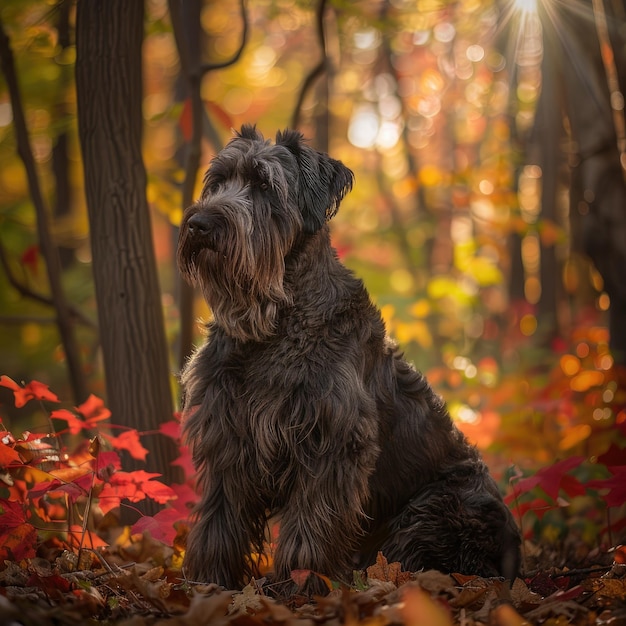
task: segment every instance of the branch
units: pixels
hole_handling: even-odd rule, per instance
[[[12,271],[4,246],[0,240],[0,264],[4,270],[10,285],[23,296],[45,305],[54,307],[54,303],[51,298],[33,290],[19,281]],[[97,325],[78,309],[69,304],[68,310],[72,317],[85,326],[97,330]]]
[[[242,29],[240,45],[237,50],[230,59],[219,62],[209,63],[201,65],[200,68],[201,74],[203,75],[211,71],[224,68],[234,64],[238,61],[242,54],[247,42],[249,27],[248,18],[245,6],[245,0],[240,0],[240,11],[242,23]]]
[[[320,0],[317,9],[316,14],[317,36],[322,55],[320,60],[316,66],[309,72],[302,85],[292,117],[291,126],[294,129],[298,127],[300,120],[300,113],[306,96],[314,83],[327,69],[327,65],[328,61],[326,53],[326,46],[324,26],[324,17],[327,0]]]
[[[80,364],[78,345],[75,338],[71,317],[62,284],[58,251],[52,239],[48,222],[47,212],[37,174],[35,162],[30,145],[23,107],[16,72],[12,49],[0,15],[0,65],[5,78],[10,97],[18,153],[26,171],[30,195],[36,212],[39,243],[45,261],[51,295],[57,314],[57,324],[66,358],[75,401],[82,402],[87,396],[86,382]]]
[[[240,45],[231,58],[220,62],[200,64],[201,50],[200,3],[193,0],[187,0],[182,4],[173,0],[169,0],[168,5],[172,21],[174,34],[181,65],[182,73],[186,80],[189,100],[191,105],[191,138],[187,147],[185,163],[185,174],[182,191],[182,206],[183,210],[192,203],[201,157],[202,136],[206,136],[216,150],[221,149],[220,140],[206,112],[201,96],[201,80],[208,72],[232,65],[239,60],[247,43],[249,24],[244,0],[240,0],[240,8],[242,23],[242,29]],[[179,367],[183,366],[192,350],[193,332],[193,288],[179,277],[179,305],[180,317],[179,354]]]

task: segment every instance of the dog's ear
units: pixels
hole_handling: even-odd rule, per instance
[[[264,138],[260,131],[257,130],[255,124],[243,124],[240,131],[236,131],[236,136],[246,139],[264,141]]]
[[[354,177],[353,172],[339,161],[311,148],[304,143],[304,138],[300,132],[293,130],[286,130],[277,134],[276,144],[284,146],[292,153],[298,163],[299,171],[298,202],[304,221],[304,231],[311,234],[317,231],[329,220],[335,215],[343,198],[352,188]]]

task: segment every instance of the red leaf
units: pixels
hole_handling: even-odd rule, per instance
[[[572,497],[584,495],[586,494],[586,489],[584,485],[582,485],[578,479],[569,475],[565,475],[561,477],[560,487],[568,496]]]
[[[31,499],[37,499],[45,495],[49,495],[53,497],[63,493],[68,495],[69,500],[73,503],[77,501],[79,497],[88,495],[91,489],[93,481],[93,476],[90,470],[85,473],[83,472],[73,480],[69,481],[64,481],[58,478],[51,481],[39,483],[33,488],[29,490],[29,495]]]
[[[75,409],[83,417],[81,418],[70,411],[65,409],[56,410],[51,413],[51,418],[56,419],[61,419],[66,421],[71,434],[77,434],[84,429],[91,429],[96,428],[98,423],[107,419],[111,416],[110,410],[106,408],[103,401],[92,393],[85,402]]]
[[[37,531],[30,523],[24,523],[8,529],[8,532],[0,533],[0,561],[3,562],[6,560],[19,561],[25,558],[31,558],[35,556],[35,549],[37,541]]]
[[[20,386],[7,376],[3,375],[0,378],[0,385],[8,388],[13,391],[15,399],[15,408],[21,408],[32,399],[43,401],[59,402],[58,397],[50,391],[48,386],[44,384],[34,380],[23,387]]]
[[[25,266],[30,268],[31,272],[35,275],[37,275],[38,271],[39,249],[39,245],[31,245],[22,253],[21,258],[21,263]]]
[[[527,512],[531,511],[540,519],[550,510],[554,508],[554,506],[542,499],[538,498],[528,502],[521,503],[516,506],[514,510],[517,515],[522,516]]]
[[[83,415],[90,426],[88,427],[93,427],[96,423],[109,418],[111,414],[110,410],[105,407],[103,400],[92,394],[91,394],[86,401],[76,408],[77,411]]]
[[[0,467],[7,467],[13,464],[24,464],[19,454],[13,447],[9,446],[2,442],[0,442]]]
[[[48,576],[41,576],[36,573],[32,573],[27,582],[27,587],[37,587],[44,591],[49,596],[56,598],[60,598],[62,594],[70,591],[72,585],[69,580],[55,574]]]
[[[2,386],[12,390],[14,393],[21,392],[22,388],[14,381],[9,377],[3,374],[0,378],[0,386]]]
[[[192,135],[192,115],[191,102],[190,97],[184,100],[179,120],[179,124],[183,137],[186,142],[190,142]]]
[[[172,508],[166,508],[152,516],[143,516],[132,526],[131,530],[132,534],[149,532],[153,538],[168,545],[172,545],[177,533],[175,524],[185,521],[181,517],[180,512]]]
[[[613,468],[614,476],[606,479],[599,479],[588,481],[587,486],[592,488],[601,489],[609,489],[609,493],[603,497],[608,507],[620,506],[626,503],[626,466],[616,468]]]
[[[164,503],[176,497],[172,489],[158,481],[150,480],[161,475],[157,473],[150,473],[140,470],[131,472],[117,472],[111,476],[110,482],[104,485],[99,495],[100,506],[104,513],[119,505],[122,499],[127,499],[131,502],[138,502],[149,497],[160,503]]]
[[[180,446],[180,455],[178,458],[171,462],[171,466],[179,466],[183,471],[185,476],[195,476],[195,468],[193,463],[191,454],[188,446]]]
[[[619,447],[616,443],[611,443],[609,449],[603,454],[598,456],[598,462],[608,467],[619,466],[626,466],[626,448]]]
[[[304,587],[305,584],[309,577],[313,574],[312,570],[306,569],[299,570],[293,570],[289,573],[291,578],[296,584],[300,588]]]
[[[51,412],[50,417],[54,419],[66,420],[70,433],[74,435],[78,434],[82,429],[87,427],[87,424],[83,420],[67,409],[59,409]]]
[[[514,485],[514,497],[531,490],[536,486],[540,486],[544,491],[548,495],[556,501],[561,487],[570,495],[579,495],[584,492],[584,487],[582,493],[577,486],[581,484],[573,477],[566,477],[565,474],[572,469],[579,466],[585,458],[582,456],[576,456],[565,459],[550,466],[541,469],[533,476],[521,480]],[[507,496],[507,501],[511,501],[511,496]],[[567,489],[573,490],[576,493],[570,493]]]
[[[106,481],[108,481],[113,472],[121,469],[121,461],[119,456],[116,452],[110,451],[103,452],[99,452],[96,456],[95,467],[96,474],[99,479]]]
[[[160,504],[164,504],[176,498],[176,495],[170,487],[159,481],[151,481],[143,483],[143,490],[146,495],[155,501]]]
[[[0,513],[3,528],[8,529],[17,527],[26,522],[26,515],[23,507],[21,503],[11,501],[4,499],[0,499]]]
[[[227,112],[221,106],[214,102],[210,101],[203,101],[206,107],[218,121],[222,124],[224,128],[230,130],[234,125],[231,118]]]
[[[134,429],[123,432],[118,436],[103,435],[111,444],[115,449],[122,450],[127,450],[133,458],[140,460],[145,460],[148,453],[148,450],[141,444],[137,430]]]
[[[198,501],[198,496],[194,489],[193,489],[187,484],[173,484],[171,487],[177,498],[172,502],[172,507],[179,511],[179,514],[189,514],[193,505]]]
[[[164,435],[176,441],[180,440],[181,436],[181,426],[180,421],[173,420],[160,424],[159,428],[159,432]]]

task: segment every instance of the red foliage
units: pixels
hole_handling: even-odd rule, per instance
[[[100,398],[91,395],[82,405],[72,408],[57,408],[48,414],[49,419],[67,422],[67,429],[44,434],[26,432],[19,437],[5,431],[0,443],[0,470],[8,477],[0,489],[0,512],[2,519],[0,530],[0,562],[35,557],[37,546],[51,537],[67,549],[76,550],[86,547],[94,549],[108,545],[105,539],[106,527],[97,525],[103,517],[122,506],[131,506],[147,498],[167,507],[152,517],[143,516],[131,531],[141,533],[148,532],[156,539],[171,544],[183,528],[195,494],[189,486],[181,485],[171,487],[159,481],[160,474],[139,470],[123,472],[118,450],[126,450],[135,459],[144,460],[148,452],[141,442],[141,434],[135,429],[126,429],[116,435],[101,431],[117,427],[108,422],[111,414]],[[16,408],[21,408],[32,399],[59,404],[59,399],[43,384],[35,380],[21,386],[7,376],[1,376],[0,385],[13,390]],[[67,450],[60,439],[63,432],[82,437],[90,431],[95,434],[91,440],[81,439],[75,449]],[[173,422],[164,432],[177,439],[180,435],[178,422]],[[84,519],[82,527],[70,522],[77,519]],[[177,460],[184,466],[188,461]]]

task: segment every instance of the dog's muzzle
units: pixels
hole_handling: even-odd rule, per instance
[[[199,213],[194,215],[188,220],[187,225],[189,236],[195,238],[206,238],[210,231],[210,226],[209,221],[206,217]]]
[[[217,245],[217,229],[219,221],[215,219],[215,216],[210,216],[204,213],[200,212],[190,217],[185,226],[187,230],[188,243],[197,250],[204,249],[208,249],[215,250]]]

